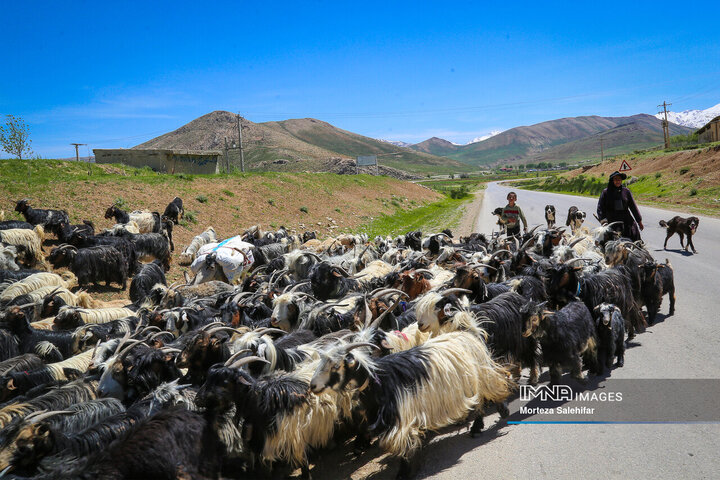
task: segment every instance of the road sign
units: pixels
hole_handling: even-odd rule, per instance
[[[357,159],[357,166],[372,166],[377,164],[377,156],[375,155],[369,155],[365,156],[358,156]]]
[[[632,167],[628,164],[626,160],[623,160],[619,169],[620,172],[628,171],[632,170]]]

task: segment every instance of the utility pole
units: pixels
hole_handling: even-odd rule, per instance
[[[662,123],[663,128],[664,140],[665,149],[669,148],[669,125],[667,117],[667,107],[672,105],[664,101],[662,105],[658,105],[658,108],[663,107],[663,112],[658,113],[664,113],[664,119]]]
[[[604,160],[604,156],[603,143],[603,136],[600,136],[600,140],[601,156],[601,164]]]
[[[225,169],[226,173],[229,173],[229,167],[228,150],[228,146],[227,137],[224,137],[224,151]]]
[[[78,147],[81,146],[87,145],[88,144],[72,143],[70,144],[74,146],[75,146],[76,154],[76,161],[79,161],[79,154]]]
[[[244,157],[242,141],[242,133],[241,118],[239,114],[237,114],[237,124],[239,139],[240,158],[241,162],[241,172],[245,172],[244,165]]]

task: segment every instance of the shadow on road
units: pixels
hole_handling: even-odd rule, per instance
[[[688,257],[689,256],[693,256],[694,254],[693,253],[689,251],[685,251],[684,249],[669,249],[657,248],[652,251],[661,252],[663,251],[675,253]]]

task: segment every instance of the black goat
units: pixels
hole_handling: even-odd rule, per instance
[[[166,217],[171,220],[174,224],[178,224],[180,220],[184,215],[183,200],[179,197],[175,197],[167,206],[163,214],[163,217]]]
[[[538,339],[542,349],[543,362],[550,367],[551,384],[557,384],[561,378],[564,366],[569,366],[573,377],[583,383],[587,380],[583,373],[583,358],[591,372],[597,372],[597,342],[595,324],[589,309],[581,301],[572,301],[556,312],[545,311],[543,303],[530,302],[520,309],[524,317],[523,336],[527,338],[532,336]]]
[[[406,234],[405,237],[405,245],[416,251],[422,251],[422,231],[414,231]]]
[[[493,354],[494,359],[514,365],[513,376],[519,380],[522,368],[526,367],[530,368],[530,374],[529,383],[536,384],[539,376],[540,357],[537,340],[533,337],[523,336],[523,316],[520,309],[528,303],[528,299],[514,292],[506,292],[482,304],[472,306],[471,311],[476,315],[478,323],[488,334],[487,343]]]
[[[310,279],[313,295],[318,299],[323,301],[332,298],[340,298],[352,291],[361,291],[358,281],[352,278],[348,278],[347,273],[339,267],[335,266],[324,261],[315,264],[311,270]]]
[[[163,234],[159,233],[133,234],[124,230],[120,237],[127,239],[133,244],[138,260],[150,257],[160,261],[165,271],[169,271],[170,267],[171,257],[169,239]]]
[[[114,218],[116,223],[121,224],[125,224],[130,222],[130,216],[126,211],[122,210],[115,205],[111,205],[106,211],[104,217],[105,219]]]
[[[642,264],[643,280],[641,289],[643,302],[646,306],[648,314],[648,323],[652,326],[659,311],[663,296],[668,293],[670,301],[669,316],[674,315],[675,309],[675,297],[674,276],[673,267],[667,258],[665,264],[659,264],[653,261]]]
[[[127,285],[128,274],[127,261],[124,255],[117,248],[110,246],[101,246],[79,249],[69,245],[65,245],[52,250],[48,260],[56,267],[69,266],[73,273],[77,276],[79,285],[87,285],[91,283],[97,286],[100,281],[104,281],[108,287],[112,281],[119,284],[124,291]]]
[[[617,367],[622,367],[624,364],[625,341],[624,343],[625,331],[624,320],[619,308],[612,304],[604,303],[595,308],[596,331],[598,340],[597,369],[599,374],[606,368],[611,369],[613,360],[617,355]]]
[[[61,243],[70,243],[73,234],[78,233],[85,235],[92,236],[95,234],[95,228],[93,222],[87,220],[83,220],[83,224],[71,225],[65,222],[60,223],[57,236]]]
[[[58,235],[59,229],[62,222],[69,224],[70,222],[67,212],[64,210],[42,209],[35,209],[31,207],[28,199],[22,199],[16,203],[15,211],[19,212],[23,215],[27,222],[33,225],[42,225],[45,230]]]
[[[33,225],[27,222],[15,220],[10,220],[8,221],[4,221],[0,222],[0,230],[17,229],[28,229],[32,230],[34,227]]]
[[[87,470],[92,478],[114,479],[149,478],[167,479],[182,478],[217,478],[225,449],[213,427],[213,419],[177,406],[160,412],[144,420],[130,432],[123,441],[113,446],[98,458],[93,460],[93,464]]]
[[[135,248],[132,242],[128,239],[114,236],[89,236],[78,233],[73,233],[70,244],[78,248],[86,248],[98,246],[110,246],[114,247],[122,253],[126,260],[128,275],[134,275],[139,267]]]
[[[131,301],[137,305],[140,305],[150,293],[155,285],[159,283],[167,286],[167,284],[164,272],[159,261],[157,260],[150,263],[142,265],[139,270],[133,278],[131,282],[129,294]]]
[[[175,356],[160,349],[151,348],[144,344],[137,345],[139,341],[135,340],[123,348],[113,360],[109,362],[101,376],[97,391],[99,396],[117,398],[127,405],[146,395],[161,383],[173,381],[181,376],[175,364]]]
[[[12,307],[5,317],[5,326],[15,335],[18,340],[18,347],[19,353],[37,353],[38,344],[45,342],[52,344],[60,353],[62,359],[66,359],[76,353],[78,345],[75,343],[75,339],[72,332],[62,331],[56,331],[44,329],[36,329],[32,327],[24,312],[17,307]]]
[[[577,298],[581,299],[590,311],[603,302],[616,304],[621,311],[627,322],[628,339],[634,338],[635,330],[643,331],[646,325],[644,318],[634,298],[630,271],[624,266],[612,267],[598,273],[580,275],[581,267],[573,267],[572,261],[562,264],[553,265],[545,269],[545,284],[548,297],[553,304],[560,306],[565,305]]]

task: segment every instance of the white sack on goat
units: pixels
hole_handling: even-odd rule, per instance
[[[255,246],[247,242],[242,241],[240,236],[235,236],[218,243],[211,243],[204,245],[198,250],[196,258],[191,265],[191,269],[195,275],[203,267],[207,255],[214,252],[216,253],[216,262],[221,266],[226,277],[231,284],[235,283],[235,279],[240,277],[243,271],[254,263],[254,259],[252,250]]]

